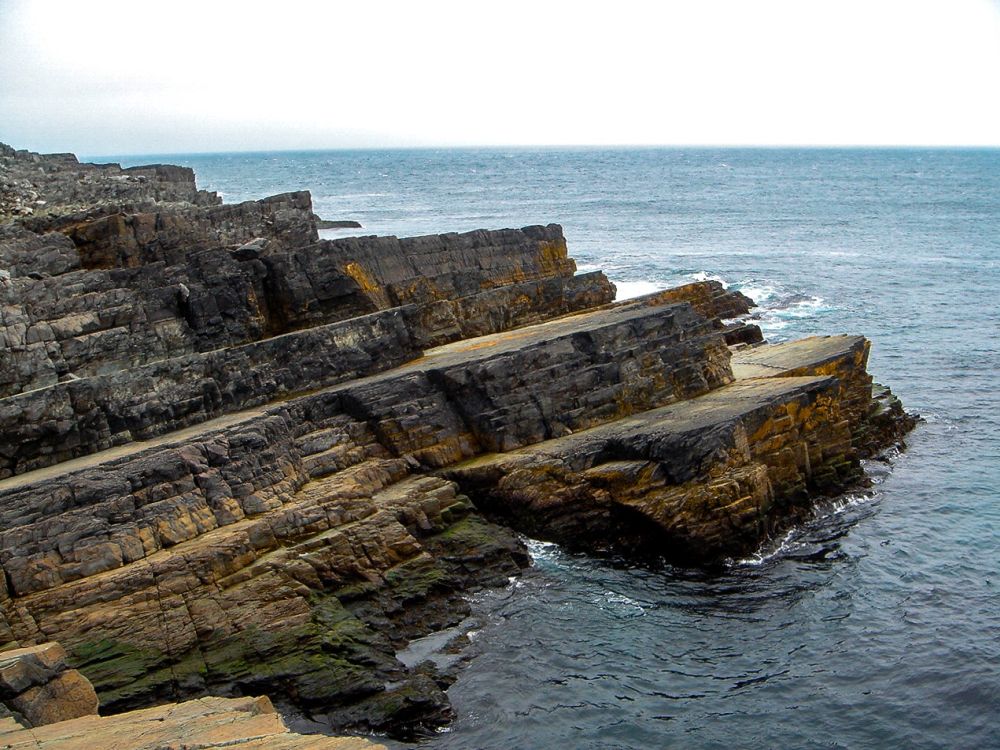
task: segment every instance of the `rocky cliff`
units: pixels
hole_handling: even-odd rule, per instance
[[[715,282],[700,282],[624,303],[613,303],[614,288],[601,273],[576,274],[559,225],[410,238],[364,237],[319,242],[308,192],[225,206],[198,190],[186,170],[80,165],[67,156],[47,157],[0,150],[0,175],[12,221],[0,227],[0,611],[0,642],[11,648],[59,640],[70,663],[93,683],[105,711],[118,712],[208,695],[265,695],[328,726],[409,736],[440,726],[451,718],[445,689],[453,677],[425,665],[409,668],[396,655],[412,639],[459,622],[470,610],[464,595],[480,587],[501,585],[530,561],[517,531],[592,551],[612,550],[705,566],[748,552],[779,528],[805,516],[815,501],[864,480],[859,460],[899,440],[911,423],[889,391],[873,388],[866,367],[869,343],[858,336],[822,337],[767,346],[746,316],[753,302]],[[31,190],[47,203],[25,211]]]

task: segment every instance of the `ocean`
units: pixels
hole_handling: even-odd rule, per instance
[[[1000,150],[866,149],[511,149],[493,148],[111,157],[127,165],[160,161],[193,166],[201,187],[219,191],[228,203],[308,188],[323,219],[358,219],[365,229],[323,231],[325,237],[371,234],[410,235],[560,222],[580,270],[603,269],[625,297],[702,278],[716,278],[756,299],[760,326],[770,341],[823,333],[862,333],[873,341],[870,371],[925,419],[908,439],[909,449],[889,462],[870,462],[873,487],[818,508],[814,519],[716,575],[671,568],[650,569],[566,552],[553,545],[531,542],[535,565],[506,589],[475,595],[470,662],[449,692],[459,717],[449,729],[424,743],[427,748],[996,748],[1000,747],[1000,161]]]

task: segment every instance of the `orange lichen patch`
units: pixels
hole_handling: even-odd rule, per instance
[[[557,240],[541,241],[538,244],[539,254],[543,261],[551,265],[557,265],[561,261],[565,261],[568,256],[567,246],[564,239],[555,239]]]
[[[497,346],[500,342],[496,340],[485,339],[487,340],[481,340],[475,341],[465,346],[460,347],[457,351],[470,351],[484,349]]]
[[[368,293],[375,293],[383,291],[378,284],[366,271],[360,264],[352,261],[346,264],[343,269],[346,274],[356,281],[361,289]]]
[[[527,338],[533,335],[533,331],[529,329],[521,329],[521,330],[502,333],[489,336],[448,345],[448,349],[455,352],[476,351]]]

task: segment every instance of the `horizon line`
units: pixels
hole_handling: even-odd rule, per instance
[[[261,148],[226,150],[184,151],[157,151],[126,153],[80,154],[77,159],[132,158],[158,156],[213,156],[275,154],[298,154],[344,152],[413,151],[511,150],[529,151],[534,150],[705,150],[713,149],[728,150],[960,150],[1000,150],[1000,144],[709,144],[537,144],[423,145],[347,146],[296,148]]]

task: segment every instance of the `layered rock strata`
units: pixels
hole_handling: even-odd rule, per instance
[[[413,238],[369,237],[319,241],[308,193],[295,193],[233,206],[214,206],[195,191],[184,204],[121,195],[88,213],[53,210],[0,228],[0,310],[4,355],[0,368],[0,641],[13,648],[57,639],[111,712],[200,696],[266,694],[329,726],[413,735],[448,722],[447,675],[396,658],[409,640],[457,623],[470,611],[465,595],[478,587],[501,585],[530,561],[515,530],[587,549],[649,554],[686,564],[709,564],[750,551],[777,528],[805,515],[816,497],[837,492],[860,478],[860,459],[902,436],[905,415],[888,394],[873,399],[865,338],[832,336],[770,347],[746,316],[753,302],[715,282],[700,282],[624,303],[612,303],[614,288],[601,273],[577,275],[558,225]]]
[[[0,719],[30,728],[96,714],[98,706],[98,698],[91,684],[76,670],[68,667],[66,653],[58,643],[44,643],[39,645],[0,652]]]
[[[209,750],[215,748],[233,748],[243,750],[384,750],[384,746],[361,738],[298,734],[290,731],[267,697],[228,698],[206,697],[178,704],[172,703],[109,717],[91,715],[28,729],[10,719],[0,720],[0,747],[21,750],[92,750],[96,749],[133,750]]]
[[[757,372],[699,397],[512,452],[482,456],[446,470],[443,475],[458,482],[480,510],[531,535],[586,549],[626,550],[678,561],[710,563],[750,552],[776,528],[803,516],[816,496],[838,492],[861,475],[851,435],[865,422],[853,399],[858,381],[870,380],[864,368],[869,343],[861,337],[811,338],[794,343],[794,374],[777,371]],[[788,348],[764,346],[750,355],[765,356],[776,348],[775,360],[789,354]]]
[[[382,747],[360,738],[341,738],[291,733],[267,697],[231,699],[207,697],[180,704],[171,703],[154,708],[108,717],[99,717],[97,696],[89,681],[77,671],[66,666],[66,654],[57,642],[0,653],[0,746],[7,748],[32,748],[40,750],[79,750],[95,748],[113,748],[117,750],[156,750],[225,747],[298,750],[377,750]]]

